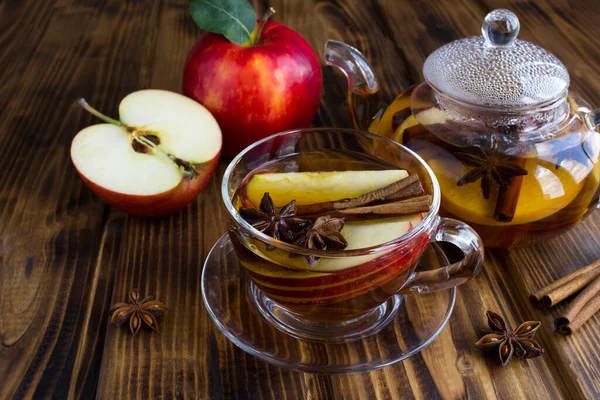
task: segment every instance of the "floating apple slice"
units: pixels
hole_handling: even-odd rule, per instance
[[[379,245],[391,241],[404,235],[425,218],[423,213],[410,215],[372,220],[347,222],[341,231],[342,236],[346,239],[348,245],[345,250],[360,249]],[[334,272],[364,264],[381,256],[381,254],[374,254],[354,257],[334,258],[323,258],[317,263],[311,266],[301,257],[290,258],[289,253],[278,249],[271,251],[267,251],[265,245],[258,240],[254,242],[255,251],[259,252],[260,256],[276,264],[292,269],[315,272]]]
[[[415,118],[420,124],[425,126],[435,124],[441,124],[445,123],[448,117],[445,111],[441,109],[437,108],[429,108],[414,115]]]
[[[301,258],[288,258],[287,254],[278,250],[262,253],[260,257],[270,257],[271,263],[242,263],[253,280],[271,297],[285,303],[331,303],[354,297],[383,285],[401,274],[408,273],[408,269],[416,262],[423,249],[429,242],[429,235],[423,233],[414,240],[412,247],[405,249],[394,249],[384,254],[356,257],[351,262],[348,258],[340,259],[323,259],[316,265],[310,266]],[[350,238],[350,247],[367,245],[392,240],[394,235],[401,234],[396,229],[403,231],[412,229],[412,225],[421,221],[422,215],[415,215],[410,217],[389,218],[385,220],[349,223],[344,233]],[[274,263],[281,263],[293,268],[278,268]],[[381,234],[376,230],[390,229],[388,234]],[[303,266],[304,270],[295,269]]]
[[[85,128],[76,135],[71,145],[71,159],[82,179],[99,197],[116,208],[135,215],[146,216],[166,215],[185,206],[197,196],[211,177],[219,158],[222,141],[219,126],[208,110],[198,103],[182,95],[162,90],[142,90],[126,96],[119,106],[120,122],[100,114],[83,101],[79,101],[87,110],[108,123],[95,125]]]
[[[272,298],[285,303],[301,304],[332,303],[358,296],[381,286],[401,275],[410,273],[410,268],[418,259],[423,250],[429,244],[429,236],[423,233],[413,240],[410,249],[393,250],[385,255],[358,267],[335,273],[311,272],[279,268],[278,274],[270,265],[265,269],[269,272],[263,271],[263,265],[244,264],[247,272],[258,285]],[[283,275],[281,271],[288,271]]]
[[[415,116],[411,114],[410,116],[403,120],[395,130],[392,139],[399,143],[404,144],[407,142],[403,136],[405,130],[414,126],[418,125],[418,121],[416,120]]]
[[[380,170],[378,171],[350,171],[316,172],[270,173],[253,175],[246,187],[246,195],[255,206],[259,205],[264,193],[268,192],[273,200],[276,207],[280,207],[295,199],[297,205],[304,205],[357,197],[405,178],[408,174],[406,170]]]
[[[370,247],[386,243],[402,236],[413,228],[424,219],[424,214],[420,213],[411,215],[373,220],[347,222],[341,232],[348,244],[345,250],[352,250]]]

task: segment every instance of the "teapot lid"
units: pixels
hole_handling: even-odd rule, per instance
[[[466,38],[449,43],[436,50],[426,59],[423,72],[426,80],[434,89],[454,99],[473,106],[506,110],[516,110],[547,105],[563,97],[569,86],[569,75],[566,68],[559,59],[546,50],[532,43],[516,38],[520,28],[519,20],[513,12],[505,9],[498,9],[489,13],[485,18],[482,25],[482,36]]]

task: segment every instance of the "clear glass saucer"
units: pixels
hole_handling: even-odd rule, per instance
[[[355,373],[375,370],[408,358],[421,350],[435,339],[447,323],[454,307],[456,296],[456,288],[436,292],[405,296],[396,295],[380,307],[381,316],[372,320],[377,326],[368,331],[373,333],[350,341],[336,342],[315,339],[311,340],[299,338],[285,330],[285,324],[273,324],[267,318],[272,319],[268,298],[249,280],[237,257],[228,235],[224,234],[212,248],[205,262],[202,278],[202,295],[209,314],[222,333],[236,345],[250,354],[277,366],[315,373]],[[447,260],[440,248],[435,245],[430,245],[420,261],[419,269],[434,269],[447,264]]]

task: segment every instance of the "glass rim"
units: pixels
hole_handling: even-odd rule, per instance
[[[266,244],[282,250],[303,255],[309,255],[322,258],[338,258],[360,256],[389,251],[412,240],[428,228],[433,226],[437,220],[441,201],[440,187],[436,177],[430,167],[418,154],[404,146],[392,140],[382,136],[351,128],[320,128],[308,128],[289,130],[275,134],[255,142],[240,152],[229,164],[223,176],[221,187],[221,195],[224,206],[237,225],[249,234]],[[329,131],[366,136],[377,140],[381,140],[399,148],[417,160],[428,174],[433,186],[433,200],[429,211],[423,219],[412,229],[403,235],[390,241],[378,245],[356,249],[335,251],[323,250],[311,250],[275,239],[254,228],[251,224],[244,220],[233,205],[228,188],[231,174],[234,169],[241,161],[244,156],[253,149],[275,138],[297,133],[324,132]]]

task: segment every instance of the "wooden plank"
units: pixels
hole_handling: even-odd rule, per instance
[[[19,3],[15,2],[1,2],[0,7],[0,21],[3,27],[0,33],[0,47],[2,51],[0,55],[0,70],[4,72],[0,77],[0,113],[4,109],[15,91],[19,86],[19,76],[38,47],[48,26],[54,15],[54,11],[49,2],[24,1]]]
[[[105,326],[88,320],[91,314],[100,315],[104,312],[102,298],[111,285],[112,268],[110,264],[100,269],[95,263],[106,219],[105,206],[84,188],[69,161],[69,146],[72,136],[87,123],[71,105],[79,89],[93,90],[95,83],[92,74],[95,63],[85,57],[91,38],[97,9],[55,8],[51,2],[23,2],[3,2],[0,7],[0,21],[2,25],[0,65],[3,72],[0,78],[0,140],[2,147],[0,187],[0,373],[2,398],[67,397],[69,393],[93,392],[96,384]],[[94,343],[80,352],[82,340]]]
[[[159,8],[113,1],[102,4],[76,5],[66,2],[3,2],[1,6],[3,29],[0,39],[6,46],[0,60],[5,72],[0,79],[3,88],[0,129],[3,151],[0,163],[4,172],[0,176],[0,335],[0,376],[3,381],[0,398],[92,397],[97,383],[116,263],[106,253],[102,259],[106,264],[96,262],[97,253],[105,248],[113,248],[124,223],[123,216],[110,216],[107,223],[107,207],[84,186],[70,163],[69,150],[71,140],[75,133],[92,122],[93,118],[72,103],[77,97],[85,96],[99,108],[115,114],[120,98],[141,86],[138,70],[149,62],[147,39],[152,39],[151,13]],[[139,50],[133,58],[131,48]],[[124,30],[114,29],[122,24]]]

